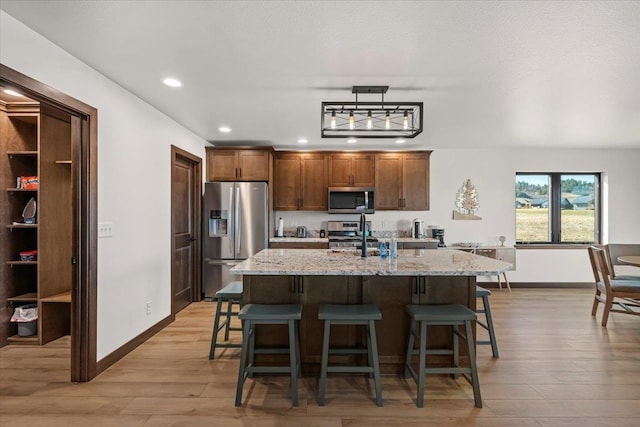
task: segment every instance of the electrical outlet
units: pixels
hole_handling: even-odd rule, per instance
[[[113,229],[114,227],[112,222],[101,222],[103,223],[98,223],[98,238],[103,238],[112,237],[113,235]]]
[[[149,315],[151,314],[151,307],[152,301],[147,301],[146,304],[146,314]]]

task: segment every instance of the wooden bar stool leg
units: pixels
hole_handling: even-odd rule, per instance
[[[453,343],[452,341],[453,355],[453,364],[456,368],[460,366],[459,357],[459,335],[456,333],[458,328],[457,325],[452,325],[452,337]],[[458,374],[455,373],[450,375],[453,379],[457,379],[458,378]]]
[[[291,382],[292,404],[295,407],[299,406],[297,379],[298,368],[297,363],[298,360],[296,343],[297,339],[295,325],[295,320],[289,320],[288,323],[289,347],[290,353],[290,362]]]
[[[324,327],[323,345],[322,350],[321,370],[319,384],[318,398],[318,402],[319,406],[324,406],[325,402],[326,387],[328,366],[329,339],[330,333],[330,320],[325,320]]]
[[[420,336],[419,343],[420,347],[419,354],[419,362],[418,383],[417,408],[423,408],[424,404],[424,391],[426,368],[425,364],[426,360],[427,332],[427,326],[426,322],[420,321]]]
[[[232,311],[233,303],[232,299],[229,299],[228,302],[227,307],[227,311],[225,329],[225,341],[229,341],[229,335],[231,323],[231,314],[230,314]]]
[[[251,328],[251,321],[245,320],[243,334],[241,355],[239,369],[235,402],[235,406],[241,406],[242,400],[242,394],[246,371],[247,353],[249,349],[249,345],[248,345]]]
[[[414,338],[416,331],[416,321],[412,319],[410,327],[410,331],[407,349],[406,355],[405,366],[403,376],[404,380],[405,379],[409,378],[410,374],[409,367],[411,366],[413,353],[414,342]]]
[[[492,352],[494,358],[498,358],[499,355],[495,333],[493,325],[492,316],[490,308],[490,305],[488,301],[488,295],[483,295],[482,297],[484,312],[487,324]]]
[[[472,383],[473,390],[474,394],[474,398],[475,406],[482,409],[482,404],[477,367],[475,351],[475,348],[472,331],[471,321],[465,321],[466,339],[468,347],[468,351],[470,363]]]
[[[375,320],[369,320],[368,330],[369,342],[369,348],[368,352],[370,360],[370,364],[373,368],[373,374],[375,387],[376,397],[376,406],[382,406],[381,384],[378,353],[377,348],[377,341],[375,329]]]
[[[222,308],[222,299],[218,297],[216,312],[214,318],[214,326],[213,328],[211,344],[209,356],[209,360],[214,360],[215,356],[215,352],[217,343],[217,338],[220,320],[220,312]]]

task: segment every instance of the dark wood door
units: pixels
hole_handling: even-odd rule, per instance
[[[401,153],[387,153],[376,155],[375,181],[377,182],[376,188],[375,201],[376,209],[385,210],[397,210],[402,209],[403,198],[402,187],[402,164],[403,158]]]
[[[327,176],[327,164],[326,155],[314,153],[309,154],[305,153],[300,155],[301,159],[301,198],[300,209],[320,211],[328,209]]]
[[[199,299],[200,291],[200,211],[201,189],[201,160],[187,152],[172,146],[172,278],[171,282],[172,294],[172,317],[192,302]]]
[[[404,203],[403,208],[409,210],[429,210],[429,157],[430,153],[422,152],[418,153],[405,153],[403,165],[403,183]]]
[[[296,154],[276,154],[274,162],[274,210],[297,210],[300,202],[300,157]]]

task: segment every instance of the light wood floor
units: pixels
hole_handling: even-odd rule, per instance
[[[384,407],[378,408],[369,398],[372,392],[364,377],[333,377],[329,379],[326,407],[319,407],[315,400],[316,380],[308,377],[300,381],[301,399],[299,408],[291,408],[288,377],[272,377],[246,381],[243,408],[233,406],[238,362],[238,349],[225,349],[214,362],[207,360],[214,304],[205,302],[193,304],[180,313],[175,322],[88,384],[69,383],[69,342],[67,337],[42,347],[8,346],[0,350],[0,425],[5,426],[273,426],[394,426],[640,426],[640,320],[636,317],[613,313],[606,330],[590,314],[592,291],[585,289],[514,289],[512,293],[496,290],[491,297],[501,357],[493,360],[489,346],[479,346],[478,357],[484,408],[474,408],[471,390],[465,380],[454,381],[446,377],[428,377],[424,409],[415,408],[415,385],[394,377],[383,377]]]

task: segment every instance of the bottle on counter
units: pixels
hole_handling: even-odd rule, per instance
[[[386,243],[384,241],[380,243],[379,248],[379,254],[381,259],[386,259],[388,255],[388,252]]]
[[[397,238],[393,237],[390,242],[389,252],[390,254],[390,258],[395,259],[399,258],[398,257],[398,249]]]

